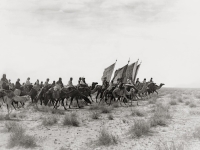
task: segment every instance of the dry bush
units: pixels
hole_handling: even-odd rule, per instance
[[[189,105],[190,103],[190,101],[186,101],[185,104],[185,105]]]
[[[7,124],[6,127],[11,133],[8,144],[10,148],[11,147],[20,146],[27,148],[31,148],[36,147],[36,138],[34,136],[26,135],[25,132],[24,128],[20,125],[16,123],[10,123],[12,124]],[[9,127],[10,125],[10,129]]]
[[[200,127],[196,127],[194,132],[193,135],[194,137],[199,139],[200,141]]]
[[[55,109],[51,109],[51,113],[53,114],[57,114],[64,115],[65,113],[65,111],[63,110]]]
[[[175,99],[171,99],[169,103],[171,105],[177,105],[177,101]]]
[[[183,101],[182,97],[178,97],[178,102],[183,103]]]
[[[91,117],[93,119],[99,119],[100,115],[100,113],[96,111],[94,112],[92,112]]]
[[[174,143],[174,141],[170,142],[164,142],[160,141],[159,144],[156,145],[156,150],[186,150],[185,145],[184,147],[184,143]]]
[[[47,106],[43,106],[43,104],[41,108],[40,108],[36,106],[33,107],[35,111],[44,112],[51,112],[51,108]]]
[[[197,106],[196,105],[194,102],[191,102],[189,105],[189,107],[193,108]]]
[[[185,99],[189,99],[189,96],[188,95],[184,95],[183,97],[184,101]]]
[[[195,97],[199,99],[200,99],[200,94],[196,94]]]
[[[109,114],[108,117],[109,120],[114,120],[114,116],[111,114]]]
[[[172,118],[169,111],[169,106],[166,106],[162,104],[158,104],[155,109],[154,115],[150,118],[150,122],[152,127],[154,126],[161,125],[159,126],[163,126],[167,125],[168,121],[168,119],[171,119]]]
[[[172,99],[177,99],[177,95],[175,94],[171,94],[170,97]]]
[[[100,108],[101,107],[97,104],[93,105],[92,105],[88,108],[91,110],[99,110]]]
[[[148,103],[151,104],[155,104],[157,101],[158,97],[154,97],[150,99],[149,99]]]
[[[69,148],[62,147],[58,150],[69,150]]]
[[[74,126],[78,127],[79,125],[80,127],[80,120],[79,122],[78,117],[76,113],[72,113],[70,114],[66,114],[63,121],[63,125]]]
[[[9,116],[12,118],[16,118],[17,116],[17,114],[15,113],[13,113]]]
[[[14,132],[16,130],[24,130],[23,127],[22,129],[20,125],[19,127],[19,124],[15,122],[6,122],[5,125],[6,130],[9,132]]]
[[[1,114],[0,115],[0,121],[5,120],[5,116]]]
[[[20,114],[17,114],[17,117],[22,119],[26,117],[26,115],[22,113],[18,113]]]
[[[136,109],[131,109],[131,115],[133,116],[137,116],[141,117],[145,116],[144,110],[142,110],[135,108]]]
[[[132,126],[129,132],[133,138],[137,137],[141,137],[143,135],[148,135],[150,131],[150,124],[149,122],[142,119],[143,120],[136,120],[134,121],[134,125]]]
[[[109,145],[118,144],[119,140],[118,137],[115,136],[109,133],[106,129],[102,129],[100,132],[100,134],[98,138],[98,141],[99,145],[103,145],[108,146]]]
[[[50,126],[56,124],[58,122],[58,118],[55,116],[50,116],[52,117],[45,118],[43,119],[42,124],[42,125],[46,126]]]
[[[115,102],[112,104],[113,108],[117,108],[120,107],[119,102]]]
[[[102,113],[111,113],[111,112],[113,108],[114,107],[104,105],[100,107]]]
[[[200,111],[190,111],[190,114],[193,115],[200,115]]]

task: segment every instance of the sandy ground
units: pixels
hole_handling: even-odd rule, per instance
[[[155,150],[159,144],[166,143],[170,144],[172,141],[178,145],[182,144],[185,149],[196,150],[200,150],[200,139],[194,137],[193,135],[195,128],[200,126],[200,92],[196,89],[168,89],[164,88],[159,91],[159,96],[153,95],[151,99],[139,101],[139,105],[138,107],[134,101],[134,106],[130,107],[121,106],[112,110],[114,120],[108,120],[108,114],[101,114],[100,119],[96,120],[92,119],[91,116],[92,110],[87,106],[82,109],[73,109],[65,111],[65,114],[73,112],[76,112],[81,123],[79,127],[69,126],[63,126],[62,122],[65,115],[36,111],[33,107],[26,104],[25,108],[21,108],[18,110],[13,110],[12,113],[17,115],[15,117],[11,115],[11,120],[4,120],[0,121],[0,150],[9,149],[8,144],[10,133],[5,131],[5,122],[14,121],[22,125],[26,129],[26,133],[33,136],[37,139],[37,146],[33,149],[44,150],[83,150],[94,149],[98,150],[102,149],[125,150],[131,149],[138,150]],[[130,127],[134,125],[134,119],[143,119],[148,120],[153,114],[153,109],[156,104],[150,104],[149,101],[157,96],[157,103],[164,103],[168,104],[171,99],[177,100],[177,105],[170,105],[170,112],[173,117],[169,121],[167,126],[159,126],[151,128],[151,134],[143,136],[139,138],[130,138],[129,131]],[[103,146],[98,144],[99,131],[104,128],[114,135],[118,137],[119,143],[115,145]],[[47,126],[42,125],[42,122],[45,117],[50,117],[54,115],[60,120],[55,125]],[[131,115],[131,110],[136,108],[141,110],[145,113],[144,117],[136,117]],[[6,114],[6,108],[5,105],[0,110],[0,114]],[[186,102],[193,103],[197,106],[195,108],[185,104]],[[24,149],[24,147],[14,147],[11,149]],[[59,109],[63,109],[61,106]]]

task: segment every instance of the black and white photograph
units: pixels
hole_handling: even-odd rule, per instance
[[[200,1],[195,0],[62,0],[0,0],[0,150],[200,150],[200,35]]]

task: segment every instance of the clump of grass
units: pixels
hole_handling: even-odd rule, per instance
[[[193,108],[196,107],[196,104],[193,102],[189,104],[189,107]]]
[[[115,102],[111,105],[115,108],[118,108],[119,106],[119,102]]]
[[[35,111],[44,112],[51,112],[51,108],[48,106],[43,106],[40,108],[36,106],[33,107]]]
[[[111,114],[109,114],[108,117],[109,120],[114,120],[114,116]]]
[[[151,98],[148,102],[150,104],[155,104],[156,103],[158,98],[156,97]]]
[[[178,102],[183,103],[183,101],[182,97],[179,97],[178,100]]]
[[[111,113],[111,112],[113,108],[109,106],[101,106],[101,108],[100,108],[102,113]]]
[[[64,115],[66,113],[62,110],[56,109],[52,109],[51,112],[53,114],[57,114]]]
[[[196,94],[196,96],[195,97],[199,99],[200,99],[200,94]]]
[[[22,119],[26,117],[26,115],[22,113],[20,113],[16,116]]]
[[[117,137],[109,133],[106,129],[102,129],[100,132],[100,134],[98,138],[98,141],[99,145],[103,145],[108,146],[109,145],[118,144],[119,140]]]
[[[78,127],[79,125],[80,127],[80,121],[79,121],[76,113],[72,113],[70,114],[66,114],[63,121],[63,125],[74,126]]]
[[[135,119],[134,124],[131,128],[129,132],[131,133],[131,135],[133,138],[138,137],[138,138],[142,136],[143,135],[148,135],[150,131],[150,124],[149,122],[142,119],[143,120],[136,120]]]
[[[185,104],[185,105],[189,105],[190,103],[190,101],[186,101]]]
[[[10,115],[12,119],[13,118],[16,118],[18,116],[16,115],[18,114],[14,113]]]
[[[10,148],[11,147],[20,146],[27,148],[31,148],[36,147],[36,138],[32,136],[25,134],[25,132],[24,128],[20,125],[16,123],[15,124],[12,123],[11,128],[8,128],[11,133],[8,144]],[[16,125],[14,126],[12,125]]]
[[[152,127],[160,125],[160,126],[164,126],[167,125],[168,121],[168,119],[171,119],[171,116],[169,112],[169,106],[164,106],[163,104],[159,104],[155,109],[154,115],[150,118],[150,122]]]
[[[200,141],[200,127],[196,127],[194,132],[193,135],[194,138],[198,138]]]
[[[0,121],[5,120],[5,116],[1,114],[0,115]]]
[[[58,122],[58,118],[54,116],[50,116],[52,117],[45,118],[43,119],[42,124],[45,126],[51,126],[57,123]]]
[[[92,105],[88,108],[91,110],[99,110],[100,108],[101,107],[97,104],[93,105]]]
[[[139,109],[132,109],[131,112],[132,117],[133,116],[137,116],[141,117],[145,116],[145,113]]]
[[[200,111],[190,111],[190,114],[193,115],[200,115]]]
[[[19,126],[19,124],[15,122],[6,122],[5,125],[5,127],[8,132],[12,132],[16,130],[21,130],[19,129],[24,130],[24,129],[20,127],[22,126]]]
[[[100,115],[100,113],[96,111],[94,112],[92,112],[91,117],[93,119],[99,119]]]
[[[169,103],[171,105],[177,105],[177,101],[175,99],[171,99]]]
[[[174,94],[171,94],[170,97],[172,99],[176,99],[178,97]]]
[[[185,145],[184,147],[184,143],[175,143],[174,141],[170,142],[164,142],[160,141],[159,144],[156,145],[156,150],[186,150]]]

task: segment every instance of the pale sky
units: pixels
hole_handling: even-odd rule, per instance
[[[43,80],[50,77],[50,83],[62,76],[65,85],[71,76],[74,78],[73,84],[77,84],[78,77],[84,76],[89,84],[94,81],[101,82],[101,78],[104,69],[113,63],[117,60],[116,69],[125,65],[130,57],[131,63],[135,62],[139,58],[142,63],[138,75],[141,81],[146,77],[148,81],[152,76],[156,83],[165,83],[165,87],[200,87],[200,73],[199,69],[200,65],[200,1],[198,0],[0,0],[0,65],[0,75],[6,72],[7,78],[15,82],[17,78],[21,78],[21,82],[25,82],[26,78],[30,77],[33,83],[36,79]]]

